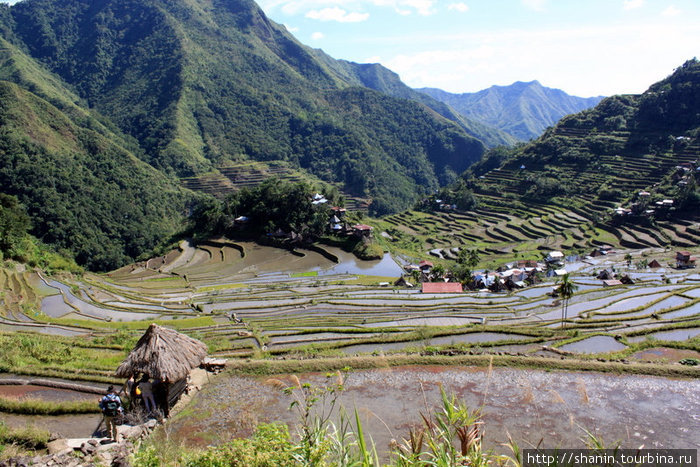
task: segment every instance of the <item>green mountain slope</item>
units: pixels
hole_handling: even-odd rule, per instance
[[[672,248],[693,250],[700,242],[700,107],[700,62],[694,59],[680,66],[671,75],[640,95],[623,95],[606,98],[594,108],[566,117],[536,140],[511,148],[496,148],[488,152],[484,159],[470,167],[460,180],[423,201],[420,212],[410,211],[388,216],[375,224],[375,229],[384,229],[392,237],[387,242],[388,247],[408,256],[422,254],[456,260],[455,247],[477,251],[482,263],[490,270],[513,260],[541,259],[545,253],[557,249],[568,255],[589,255],[603,245],[635,249],[654,247],[660,252]],[[633,261],[643,269],[646,263],[645,254]],[[667,252],[667,260],[673,260],[674,252]]]
[[[700,193],[698,189],[698,166],[700,158],[700,62],[692,59],[641,95],[623,95],[606,98],[595,108],[566,117],[536,140],[515,150],[493,151],[484,160],[470,168],[464,179],[478,197],[481,209],[513,213],[530,209],[570,209],[582,218],[595,222],[612,232],[626,246],[661,246],[669,244],[686,245],[695,238],[673,230],[663,234],[658,233],[663,222],[673,224],[684,218],[695,218],[700,212]],[[630,233],[631,226],[656,226],[656,231],[636,237]],[[660,207],[655,203],[666,199],[673,199],[673,208]],[[614,214],[617,208],[632,209],[631,214]]]
[[[90,112],[75,104],[80,100],[61,84],[59,79],[37,66],[34,62],[5,41],[0,40],[0,192],[18,197],[32,219],[32,233],[45,242],[74,256],[79,264],[98,270],[110,269],[128,262],[151,249],[176,230],[182,221],[186,203],[191,197],[174,182],[133,155],[128,148],[134,145],[128,138],[112,131]]]
[[[9,39],[25,50],[74,88],[78,95],[139,142],[144,160],[165,172],[186,176],[207,172],[224,164],[248,159],[288,161],[329,181],[340,181],[350,193],[375,198],[374,212],[393,211],[407,206],[480,158],[485,145],[467,134],[461,123],[454,122],[423,104],[388,96],[367,88],[339,73],[335,63],[318,59],[318,53],[300,44],[285,28],[269,21],[252,0],[212,2],[201,0],[136,0],[93,2],[82,0],[27,0],[13,5],[3,27]]]
[[[518,140],[505,132],[476,120],[472,120],[457,112],[451,107],[443,102],[425,93],[417,91],[404,84],[396,73],[379,64],[360,64],[343,60],[334,60],[320,50],[316,50],[317,56],[322,61],[344,81],[357,85],[370,88],[391,96],[415,101],[425,105],[444,117],[456,122],[470,135],[480,140],[489,147],[501,145],[514,145]]]
[[[539,136],[547,128],[566,115],[572,114],[594,106],[601,101],[602,97],[583,98],[571,96],[560,90],[544,87],[537,81],[530,82],[517,82],[507,86],[494,86],[476,93],[455,94],[432,88],[424,88],[418,90],[451,106],[459,113],[471,119],[491,125],[522,141],[526,141]]]

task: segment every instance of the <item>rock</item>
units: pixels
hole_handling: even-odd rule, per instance
[[[50,441],[47,445],[47,449],[49,454],[60,454],[67,450],[72,452],[73,447],[69,445],[66,439],[55,439],[57,440]]]
[[[93,454],[96,450],[96,448],[95,447],[88,444],[84,444],[80,447],[79,451],[85,456]]]

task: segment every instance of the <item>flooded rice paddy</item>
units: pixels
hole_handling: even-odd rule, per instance
[[[460,398],[471,408],[480,408],[485,419],[485,446],[502,452],[509,432],[523,448],[541,443],[542,447],[583,447],[584,429],[591,431],[610,444],[620,441],[623,447],[674,448],[696,447],[700,430],[700,380],[678,380],[641,376],[496,368],[492,370],[468,367],[399,367],[353,372],[347,377],[341,403],[351,413],[355,407],[361,416],[365,432],[370,433],[380,453],[385,456],[390,440],[407,436],[409,428],[420,424],[420,413],[437,407],[440,387]],[[295,425],[296,417],[288,410],[291,399],[265,378],[220,375],[195,398],[188,416],[171,421],[174,436],[186,444],[201,446],[222,443],[233,437],[248,435],[257,423],[279,421]],[[298,375],[301,381],[322,386],[327,379],[319,374]],[[289,377],[279,377],[286,385],[294,385]]]
[[[624,350],[627,347],[610,336],[595,336],[562,346],[558,348],[565,351],[577,353],[585,353],[589,354],[615,352],[614,351]]]

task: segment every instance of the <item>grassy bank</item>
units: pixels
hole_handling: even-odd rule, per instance
[[[84,401],[47,401],[35,399],[18,400],[0,397],[0,412],[5,413],[28,415],[60,415],[75,414],[98,413],[100,412],[97,402],[92,400]]]
[[[230,361],[226,370],[235,373],[261,375],[335,371],[347,367],[357,370],[385,368],[410,365],[469,366],[487,367],[491,365],[504,367],[537,369],[542,370],[589,371],[624,374],[636,374],[668,377],[695,378],[700,377],[700,368],[680,365],[665,365],[646,363],[569,359],[542,357],[501,355],[437,355],[400,354],[383,356],[318,358],[291,360],[264,360]]]

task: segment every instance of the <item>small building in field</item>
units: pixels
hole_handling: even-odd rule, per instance
[[[694,268],[696,264],[696,257],[692,256],[690,252],[686,251],[678,251],[676,254],[676,258],[677,268],[681,269],[690,268]]]
[[[657,268],[661,268],[662,266],[659,262],[658,260],[654,259],[647,265],[649,269],[650,268],[654,269]]]
[[[453,282],[424,282],[421,289],[422,293],[462,293],[463,289],[461,283]]]
[[[614,279],[615,275],[614,272],[608,269],[603,269],[596,277],[597,279],[604,280]]]
[[[154,393],[157,406],[168,416],[169,409],[175,404],[187,387],[187,379],[191,371],[201,365],[208,353],[206,345],[200,341],[171,329],[151,324],[124,361],[120,364],[115,373],[117,377],[139,379],[139,375],[143,375],[154,380]]]
[[[606,287],[610,287],[623,285],[623,284],[620,280],[614,279],[610,279],[608,280],[603,280],[603,285]]]
[[[420,270],[424,272],[428,272],[432,269],[434,265],[431,261],[423,260],[418,265]]]
[[[551,251],[547,256],[545,260],[549,263],[560,263],[564,260],[564,256],[562,252],[558,251]]]

